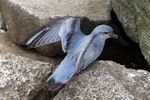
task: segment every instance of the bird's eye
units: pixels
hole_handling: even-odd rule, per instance
[[[103,32],[106,34],[108,34],[108,32]]]

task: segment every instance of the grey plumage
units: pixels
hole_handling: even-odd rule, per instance
[[[36,32],[34,33],[24,41],[24,44],[30,46],[28,47],[34,48],[43,45],[56,42],[61,41],[62,49],[63,51],[67,53],[66,57],[63,60],[58,66],[54,73],[47,79],[48,84],[50,92],[51,91],[55,91],[61,88],[74,74],[79,72],[84,69],[92,62],[97,59],[97,58],[101,53],[104,47],[105,41],[108,38],[117,38],[117,35],[113,33],[113,29],[110,26],[106,25],[100,25],[95,28],[91,33],[90,35],[86,35],[81,32],[80,27],[80,19],[75,17],[65,17],[55,20],[47,25],[44,26]]]

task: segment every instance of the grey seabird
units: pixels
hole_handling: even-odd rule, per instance
[[[115,34],[114,34],[113,30],[110,26],[106,25],[100,25],[95,28],[94,29],[91,33],[92,34],[87,35],[83,34],[80,29],[80,19],[76,17],[67,16],[67,17],[60,18],[55,20],[44,26],[40,29],[27,38],[24,42],[24,44],[29,46],[31,48],[35,48],[39,46],[56,42],[61,41],[62,49],[63,51],[67,53],[67,55],[66,56],[58,66],[54,72],[47,80],[48,86],[50,91],[55,91],[60,89],[65,83],[69,81],[72,76],[77,73],[84,69],[92,62],[98,58],[101,53],[103,49],[105,44],[105,40],[109,38],[117,38],[119,37]]]

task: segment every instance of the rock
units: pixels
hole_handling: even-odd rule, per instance
[[[58,17],[66,16],[68,15],[73,16],[86,17],[93,21],[109,21],[111,20],[110,13],[111,8],[110,5],[110,0],[86,0],[82,1],[78,0],[73,1],[67,0],[61,0],[51,1],[53,0],[44,1],[44,2],[40,0],[32,0],[28,1],[24,0],[0,0],[0,4],[2,13],[3,20],[8,27],[8,32],[11,32],[10,36],[13,41],[18,44],[21,44],[28,35],[32,33],[43,25],[52,20],[53,18]],[[59,51],[61,51],[60,45],[56,45],[49,45],[39,48],[38,47],[38,51],[47,55],[48,55],[52,56],[63,53]],[[50,50],[48,51],[42,51],[44,50]],[[57,50],[56,48],[57,46]]]
[[[46,79],[47,79],[49,75],[48,74],[52,73],[52,69],[55,69],[57,65],[58,65],[62,58],[54,57],[56,58],[49,57],[45,57],[39,54],[34,51],[23,50],[23,48],[11,42],[8,36],[8,33],[6,32],[2,32],[0,31],[0,76],[0,100],[33,100],[33,98],[36,100],[41,100],[46,99],[46,100],[52,97],[53,96],[48,95],[48,91],[46,85]],[[28,90],[28,94],[27,92]]]
[[[46,78],[48,75],[52,70],[52,64],[36,61],[24,57],[13,55],[15,54],[9,53],[7,51],[7,53],[0,51],[0,67],[1,65],[0,72],[0,99],[3,100],[31,100],[43,87],[46,80]]]
[[[118,18],[122,24],[125,31],[128,36],[134,41],[138,43],[139,43],[140,47],[145,58],[149,63],[150,66],[150,29],[150,18],[149,20],[150,12],[150,4],[149,0],[144,1],[138,0],[134,1],[124,0],[117,1],[119,0],[111,0],[111,4]]]
[[[150,98],[150,73],[146,71],[142,70],[127,69],[122,65],[117,64],[111,61],[100,61],[92,64],[85,70],[80,73],[72,78],[59,93],[55,96],[54,100],[100,100],[149,100]]]

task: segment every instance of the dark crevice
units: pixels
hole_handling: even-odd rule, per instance
[[[108,24],[113,27],[115,33],[118,34],[119,38],[117,40],[113,39],[111,39],[107,40],[103,51],[101,55],[98,59],[105,60],[111,60],[124,65],[128,68],[138,69],[142,69],[145,70],[150,71],[150,68],[147,62],[144,58],[144,56],[143,56],[139,47],[139,44],[132,41],[126,34],[122,26],[122,25],[118,19],[117,16],[113,10],[112,9],[111,16],[112,18],[111,23]]]
[[[108,24],[108,22],[106,21],[92,21],[90,20],[86,17],[82,18],[81,19],[81,26],[80,24],[81,28],[81,31],[86,34],[90,34],[94,28],[100,24]]]
[[[6,25],[3,19],[3,15],[2,17],[0,13],[0,15],[2,20],[2,22],[1,24],[0,22],[1,26],[0,28],[5,31],[7,31],[8,30]]]
[[[111,60],[115,62],[119,63],[126,66],[128,68],[139,69],[143,69],[149,71],[150,71],[150,68],[147,62],[144,58],[139,47],[139,44],[132,41],[126,34],[122,26],[122,25],[118,19],[117,16],[113,10],[111,12],[112,21],[111,19],[110,23],[109,23],[105,21],[92,21],[87,18],[86,17],[81,20],[81,29],[83,33],[90,34],[93,29],[100,24],[107,24],[113,27],[114,31],[119,37],[117,40],[113,39],[108,39],[106,42],[104,49],[102,53],[98,59],[99,60]]]

